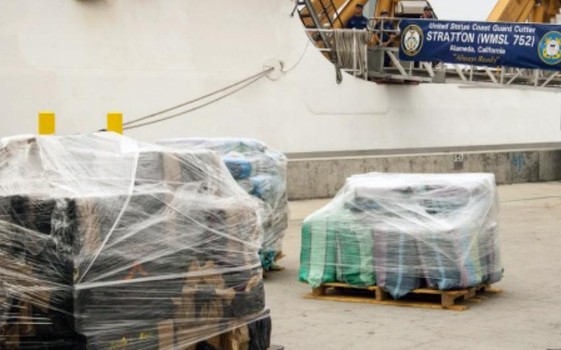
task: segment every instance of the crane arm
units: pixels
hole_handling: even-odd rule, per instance
[[[488,21],[499,22],[524,22],[529,21],[537,23],[548,23],[559,13],[560,5],[559,0],[499,0],[488,17]]]
[[[537,2],[534,0],[499,0],[488,17],[488,21],[499,22],[524,22],[528,18],[534,7]]]
[[[338,7],[339,15],[343,23],[345,23],[354,15],[355,7],[357,4],[364,5],[369,1],[367,0],[352,0],[347,2],[346,3],[346,0],[344,5]],[[334,27],[339,28],[339,23],[336,23]]]

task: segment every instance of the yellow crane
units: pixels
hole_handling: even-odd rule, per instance
[[[494,8],[488,17],[487,21],[498,22],[525,22],[527,21],[537,23],[550,23],[553,18],[559,13],[561,5],[561,0],[498,0]],[[380,15],[382,11],[387,11],[391,17],[395,16],[395,10],[398,4],[402,0],[378,0],[376,6],[376,16]]]
[[[523,22],[546,23],[550,23],[553,18],[559,13],[560,7],[560,0],[499,0],[488,17],[487,21],[500,22]]]
[[[394,17],[394,10],[399,0],[378,0],[376,6],[375,13],[376,17],[379,17],[382,11],[387,11],[390,17]]]
[[[305,26],[309,28],[317,26],[313,19],[312,11],[321,24],[321,28],[327,28],[331,29],[336,28],[343,28],[348,20],[354,15],[355,8],[356,4],[365,5],[369,0],[308,0],[310,1],[298,2],[298,4],[306,5],[300,12],[300,16]]]
[[[344,27],[346,23],[354,14],[356,5],[366,5],[370,0],[309,0],[305,1],[299,0],[296,5],[306,5],[299,12],[304,25],[309,28],[316,27],[335,29]],[[374,15],[378,18],[383,11],[387,11],[390,17],[399,17],[407,14],[402,13],[398,14],[395,12],[400,3],[416,3],[421,4],[416,6],[418,12],[413,14],[413,17],[420,15],[424,6],[430,4],[425,0],[415,0],[411,1],[393,0],[377,0]],[[366,14],[367,17],[373,14]]]
[[[495,6],[487,18],[488,21],[497,22],[521,22],[550,23],[560,12],[561,4],[561,0],[498,0]],[[314,12],[318,15],[320,21],[323,27],[336,28],[341,28],[354,13],[354,9],[357,4],[366,4],[369,0],[307,0],[308,8],[303,9],[300,14],[305,25],[311,27],[313,24],[309,14],[312,6]],[[398,5],[402,0],[376,0],[375,16],[380,16],[382,11],[387,11],[392,18],[398,16],[395,12]]]

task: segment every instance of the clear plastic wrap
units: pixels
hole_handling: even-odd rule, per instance
[[[258,253],[261,242],[261,226],[258,201],[246,193],[234,182],[220,159],[214,152],[199,150],[180,150],[145,144],[111,133],[73,136],[19,137],[0,140],[0,298],[0,349],[207,349],[235,349],[243,344],[249,349],[267,349],[271,326],[265,304],[261,265]],[[229,331],[228,336],[215,337]]]
[[[276,259],[282,250],[282,241],[288,225],[288,204],[286,186],[286,176],[287,162],[286,158],[282,153],[272,150],[265,144],[257,140],[247,139],[212,138],[208,139],[198,138],[175,139],[160,141],[159,144],[180,149],[206,149],[213,150],[219,153],[231,174],[240,186],[248,193],[261,200],[262,210],[262,217],[263,239],[262,248],[260,252],[263,268],[267,270],[273,267]]]
[[[500,259],[498,239],[498,198],[493,174],[395,174],[371,173],[349,177],[345,185],[329,204],[305,219],[302,229],[301,261],[299,278],[315,287],[328,282],[340,282],[360,286],[379,285],[396,298],[400,298],[416,288],[427,287],[443,290],[475,286],[484,283],[493,283],[501,280],[503,270]]]

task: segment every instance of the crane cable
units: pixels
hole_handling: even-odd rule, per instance
[[[219,101],[254,83],[270,73],[270,72],[274,70],[274,66],[269,68],[265,69],[258,73],[222,88],[199,97],[174,106],[136,119],[123,123],[123,130],[128,130],[141,127],[171,119],[194,111]],[[171,115],[142,123],[139,123],[177,109],[194,103],[224,92],[231,89],[232,90],[222,95],[200,105],[186,110],[181,111]]]

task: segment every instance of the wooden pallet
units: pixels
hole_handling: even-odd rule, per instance
[[[311,294],[306,297],[312,299],[375,304],[402,306],[435,309],[445,309],[457,311],[462,311],[470,308],[466,305],[457,303],[461,301],[478,302],[486,299],[484,293],[490,293],[497,294],[503,291],[488,284],[483,284],[476,287],[464,289],[443,291],[439,290],[424,288],[416,289],[401,299],[395,300],[383,289],[376,286],[364,287],[354,286],[342,283],[326,283],[321,286],[313,289]],[[363,292],[357,296],[356,292]]]

